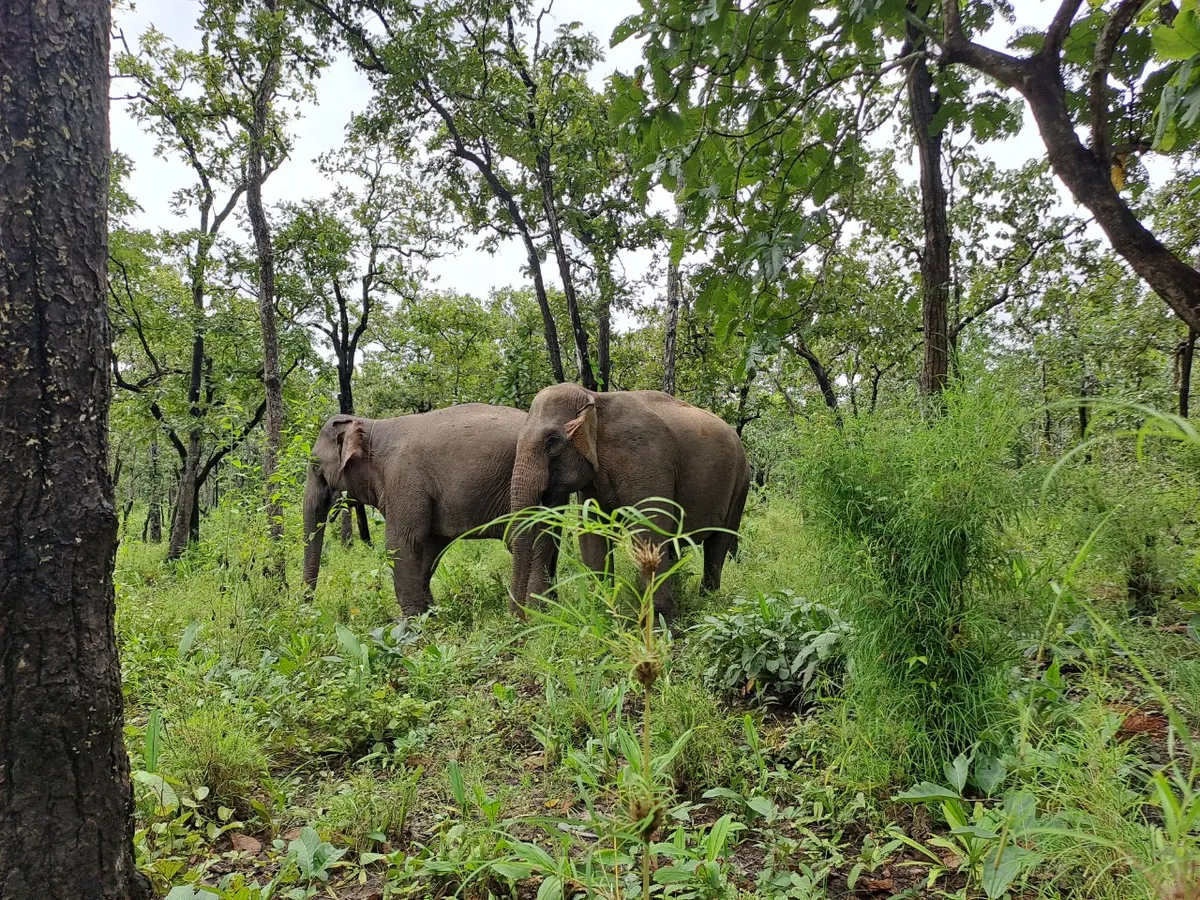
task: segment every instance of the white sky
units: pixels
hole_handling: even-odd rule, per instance
[[[344,57],[340,57],[320,76],[316,103],[295,126],[293,155],[269,180],[265,188],[267,204],[328,195],[333,185],[314,167],[314,158],[340,145],[351,114],[365,107],[371,92],[366,78]],[[177,229],[191,224],[170,211],[171,193],[189,183],[189,170],[175,159],[155,157],[153,140],[131,119],[126,102],[113,102],[111,114],[112,147],[131,156],[136,167],[129,188],[143,210],[132,222],[139,227]],[[429,267],[439,286],[485,297],[493,287],[523,283],[524,252],[516,241],[509,241],[493,256],[471,246],[453,257],[434,261]],[[151,23],[182,46],[199,47],[199,35],[194,26],[199,4],[192,0],[141,0],[135,8],[116,11],[116,27],[123,30],[131,47]],[[555,0],[551,17],[559,23],[579,21],[606,46],[616,25],[639,8],[636,0]],[[1045,151],[1027,112],[1022,133],[1008,141],[984,149],[1002,164],[1013,168]],[[608,52],[607,59],[592,72],[592,81],[598,88],[613,70],[631,71],[640,60],[639,46],[632,40]],[[1044,26],[1058,4],[1041,0],[1013,0],[1022,25]],[[627,254],[624,262],[631,275],[643,273],[651,256],[645,251],[638,256]],[[987,42],[1002,48],[1008,27]],[[557,281],[557,272],[549,265],[545,273],[550,284]],[[1059,183],[1060,193],[1069,206],[1075,206]],[[122,93],[121,82],[113,82],[114,96]]]

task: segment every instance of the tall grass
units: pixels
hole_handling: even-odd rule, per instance
[[[923,419],[915,412],[891,412],[848,422],[843,433],[830,432],[811,467],[809,483],[815,511],[829,541],[827,557],[834,591],[856,630],[850,646],[850,695],[860,752],[874,759],[861,759],[866,769],[895,778],[938,774],[942,763],[974,748],[995,749],[1003,743],[1013,718],[1007,693],[1016,651],[995,615],[1002,581],[992,576],[1002,559],[1002,520],[1016,511],[1021,501],[1009,459],[1020,420],[1001,396],[958,388],[947,392],[943,414]]]

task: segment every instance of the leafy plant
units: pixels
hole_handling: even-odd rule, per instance
[[[892,768],[894,777],[935,772],[941,764],[983,741],[996,748],[1004,744],[1013,721],[1009,697],[1011,664],[1017,655],[1010,633],[996,618],[1007,584],[992,574],[1009,569],[1001,541],[1004,518],[1018,513],[1023,500],[1008,464],[1010,443],[1020,422],[1002,398],[983,388],[958,387],[943,395],[945,410],[923,422],[911,411],[846,424],[843,434],[832,435],[812,467],[811,495],[831,538],[825,552],[831,582],[841,594],[840,606],[855,628],[847,649],[851,669],[850,700],[863,741],[857,748]]]
[[[814,695],[820,686],[827,690],[835,689],[845,672],[846,644],[852,629],[835,610],[823,604],[795,597],[792,591],[783,589],[776,593],[736,602],[729,610],[706,618],[693,630],[702,651],[711,661],[704,673],[706,681],[717,690],[743,695],[751,693],[761,701],[797,706]]]
[[[311,891],[315,882],[328,882],[331,876],[331,870],[336,868],[346,852],[346,848],[337,848],[321,839],[318,833],[310,826],[306,826],[298,837],[289,842],[285,865],[294,865],[299,878]],[[296,889],[288,893],[287,897],[302,900],[313,893],[300,889]]]
[[[981,800],[969,801],[963,796],[967,786],[971,760],[963,754],[943,768],[949,785],[922,782],[894,799],[928,805],[940,811],[949,833],[929,837],[924,844],[911,838],[895,825],[888,830],[890,835],[929,859],[929,886],[950,869],[966,875],[968,890],[982,889],[987,898],[1005,897],[1016,878],[1034,866],[1039,858],[1037,853],[1016,843],[1018,839],[1032,831],[1036,824],[1036,801],[1032,794],[1025,792],[1007,793],[999,806]],[[992,793],[1004,779],[1004,770],[995,759],[981,757],[975,764],[974,781],[986,793]]]

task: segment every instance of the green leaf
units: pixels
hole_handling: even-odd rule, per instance
[[[769,818],[776,812],[776,805],[769,799],[762,796],[755,796],[750,798],[746,802],[746,806],[764,818]]]
[[[185,628],[177,649],[177,659],[181,661],[185,659],[193,648],[195,643],[199,628],[199,622],[194,620]]]
[[[1000,898],[1004,896],[1023,867],[1037,858],[1037,854],[1011,844],[1005,846],[1002,852],[997,855],[998,843],[984,859],[981,877],[981,884],[988,898]]]
[[[147,728],[144,745],[144,757],[146,772],[153,773],[157,771],[160,751],[160,741],[162,730],[162,718],[160,710],[156,709],[151,711]]]
[[[657,869],[652,879],[658,884],[678,884],[692,881],[695,876],[693,872],[685,868],[678,866],[667,866]]]
[[[921,802],[956,800],[960,799],[960,793],[956,792],[949,788],[929,782],[923,782],[908,790],[896,795],[894,799]]]
[[[1161,25],[1154,27],[1151,33],[1153,49],[1159,58],[1166,61],[1184,61],[1200,54],[1200,19],[1194,9],[1186,9],[1179,12],[1171,26]]]
[[[969,824],[950,829],[950,833],[954,835],[964,835],[976,838],[982,840],[993,840],[998,839],[999,835],[994,831],[977,825]]]
[[[532,868],[529,864],[509,861],[497,861],[492,864],[491,868],[502,877],[512,881],[517,881],[532,876]]]
[[[994,791],[1003,781],[1007,774],[1006,768],[1003,762],[998,758],[990,756],[981,756],[976,760],[974,768],[974,777],[976,785],[987,795],[991,795]]]
[[[464,783],[461,768],[457,760],[451,759],[447,764],[447,774],[452,795],[460,810],[466,807],[467,796]]]
[[[960,754],[950,765],[943,763],[943,770],[948,782],[958,791],[960,796],[966,787],[971,759],[964,754]]]
[[[555,860],[543,849],[534,844],[520,841],[512,841],[510,846],[514,853],[522,859],[533,866],[539,868],[544,872],[554,872],[557,868]]]
[[[140,770],[132,773],[132,778],[136,781],[146,785],[152,789],[158,799],[159,808],[168,813],[180,807],[180,801],[177,793],[162,775],[152,772]]]
[[[713,799],[718,798],[732,800],[740,804],[744,804],[745,800],[742,795],[730,789],[717,787],[707,790],[702,795],[702,799]]]
[[[564,895],[562,879],[555,875],[547,875],[540,886],[535,900],[563,900]]]
[[[706,858],[711,861],[717,859],[723,852],[727,841],[733,833],[744,828],[741,824],[734,821],[731,815],[725,814],[714,823],[708,834],[706,842]]]

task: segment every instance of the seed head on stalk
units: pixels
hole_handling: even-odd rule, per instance
[[[645,584],[650,584],[663,558],[663,545],[653,543],[648,539],[638,534],[631,539],[630,554],[638,568]]]

